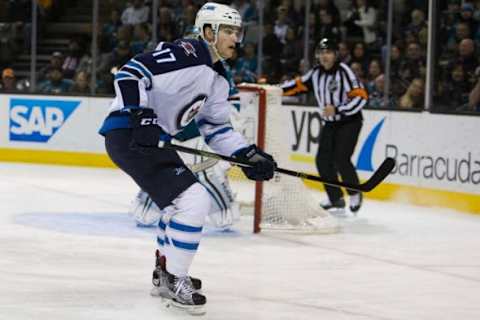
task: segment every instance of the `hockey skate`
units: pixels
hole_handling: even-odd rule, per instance
[[[343,198],[339,198],[339,199],[333,202],[333,203],[328,199],[325,200],[320,203],[320,206],[325,210],[326,210],[334,215],[344,215],[345,213],[345,201]]]
[[[168,296],[167,279],[168,273],[166,270],[166,260],[165,256],[160,256],[159,250],[156,250],[156,257],[155,268],[152,275],[152,281],[153,287],[151,291],[151,296],[156,296],[163,297]],[[201,280],[197,278],[190,277],[190,280],[194,289],[198,291],[201,290],[202,284]]]
[[[162,296],[162,300],[167,308],[173,307],[192,315],[204,315],[206,312],[205,307],[206,301],[206,297],[196,291],[189,277],[177,277],[174,275],[167,273],[166,279],[166,285],[168,292],[168,296]]]
[[[361,207],[363,200],[363,196],[361,192],[355,194],[350,196],[350,209],[352,213],[356,215],[359,210]]]

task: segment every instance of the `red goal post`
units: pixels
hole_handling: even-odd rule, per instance
[[[277,173],[272,181],[264,182],[255,182],[255,195],[252,203],[254,214],[253,230],[256,234],[263,229],[300,232],[332,233],[338,231],[338,223],[318,206],[318,202],[310,196],[311,192],[299,178],[282,175]],[[238,120],[232,119],[233,126],[239,131],[252,143],[256,143],[260,148],[273,155],[280,167],[289,167],[289,159],[290,153],[288,132],[288,113],[286,108],[282,108],[282,90],[277,86],[253,84],[242,84],[238,86],[240,102]],[[246,179],[237,167],[229,176],[235,179]]]

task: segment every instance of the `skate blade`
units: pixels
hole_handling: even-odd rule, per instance
[[[156,286],[151,289],[150,295],[154,297],[160,297],[169,298],[168,288],[156,287]]]
[[[186,313],[193,316],[202,316],[206,314],[206,310],[205,305],[197,306],[185,305],[165,297],[162,297],[162,301],[163,305],[168,309],[171,308],[171,309]]]
[[[157,297],[161,297],[170,298],[170,295],[167,288],[154,286],[151,290],[150,293],[151,296]],[[194,291],[197,293],[202,294],[202,290],[201,288],[197,290]]]
[[[330,212],[329,213],[336,217],[342,218],[347,217],[346,210],[343,208],[332,208],[326,211]]]

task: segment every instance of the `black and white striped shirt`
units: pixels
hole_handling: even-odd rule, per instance
[[[361,109],[368,103],[368,94],[363,85],[348,66],[343,63],[337,63],[328,71],[321,66],[317,66],[310,70],[305,74],[297,79],[288,81],[282,84],[281,87],[287,96],[299,94],[313,89],[323,120],[329,122],[345,121],[354,117],[361,115]],[[323,117],[323,112],[326,105],[333,105],[335,108],[335,115],[327,117]]]

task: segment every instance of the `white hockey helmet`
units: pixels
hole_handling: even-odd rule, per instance
[[[212,30],[215,35],[215,39],[214,44],[217,40],[217,35],[221,25],[224,25],[238,27],[240,30],[239,36],[237,41],[241,42],[243,37],[242,22],[241,16],[237,10],[226,5],[216,3],[212,2],[206,2],[200,9],[197,13],[195,22],[195,26],[198,30],[200,32],[200,36],[205,40],[204,35],[204,27],[207,25],[211,26]]]

